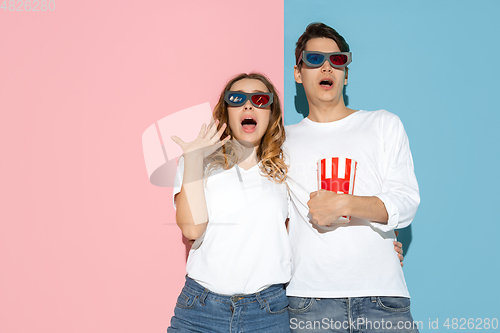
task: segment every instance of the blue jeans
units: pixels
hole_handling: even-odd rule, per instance
[[[230,333],[253,332],[290,333],[288,310],[287,312],[288,299],[283,285],[273,285],[258,293],[247,295],[236,295],[230,296],[213,293],[190,278],[186,276],[186,282],[178,299],[171,322],[171,326],[167,329],[167,333],[182,332],[201,332],[214,333],[219,332]]]
[[[410,310],[410,299],[402,297],[370,297],[348,298],[306,298],[289,296],[289,311],[291,332],[306,332],[310,333],[317,332],[370,333],[378,333],[389,332],[394,333],[407,332],[418,333],[418,327],[422,327],[422,323],[414,322]]]

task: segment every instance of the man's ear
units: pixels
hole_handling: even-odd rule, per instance
[[[294,67],[294,77],[296,82],[300,84],[302,84],[302,82],[300,70],[298,66],[296,64]]]
[[[348,68],[345,68],[345,76],[344,85],[347,85],[348,81]]]

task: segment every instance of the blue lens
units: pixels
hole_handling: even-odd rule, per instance
[[[325,58],[324,55],[315,53],[308,53],[306,57],[308,62],[315,65],[318,65],[323,63]]]
[[[246,99],[246,96],[242,94],[232,93],[230,95],[229,93],[228,99],[231,103],[240,105],[245,103]]]

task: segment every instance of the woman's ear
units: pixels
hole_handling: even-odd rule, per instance
[[[348,81],[348,68],[345,68],[345,76],[344,85],[347,85]]]

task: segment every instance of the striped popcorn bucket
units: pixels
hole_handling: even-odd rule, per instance
[[[338,193],[353,194],[357,162],[352,159],[344,157],[331,157],[320,159],[317,164],[318,176],[318,189],[329,190]],[[349,216],[342,216],[341,218],[346,219],[346,222],[350,221],[351,217]]]

